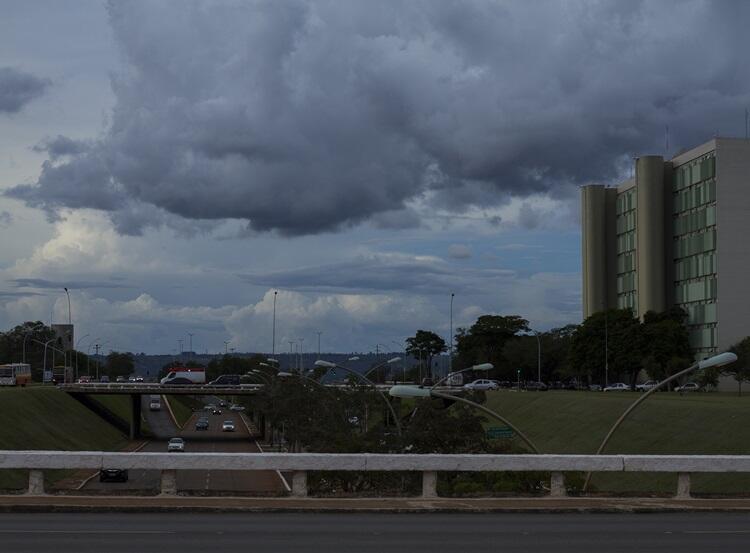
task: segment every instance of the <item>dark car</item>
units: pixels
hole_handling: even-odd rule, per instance
[[[221,375],[214,380],[208,383],[208,386],[236,386],[240,385],[240,375],[236,374],[225,374]]]
[[[221,415],[222,413],[221,409],[217,408],[215,408],[212,410],[212,414],[215,415]]]
[[[532,381],[526,383],[526,390],[531,391],[547,391],[548,389],[547,385],[542,382],[536,382]]]
[[[100,472],[100,476],[99,478],[100,482],[128,482],[128,470],[124,469],[102,469]]]
[[[204,420],[198,420],[195,426],[195,430],[207,430],[209,429],[209,425],[208,421]]]

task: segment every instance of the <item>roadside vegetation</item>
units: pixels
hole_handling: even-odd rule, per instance
[[[169,396],[165,396],[171,408],[177,422],[180,427],[183,427],[191,417],[194,411],[203,407],[203,404],[197,399],[191,396],[185,396],[171,395]]]

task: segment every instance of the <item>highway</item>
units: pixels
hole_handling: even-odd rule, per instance
[[[147,443],[140,451],[151,452],[166,452],[168,438],[179,436],[185,440],[186,451],[197,452],[260,452],[258,446],[251,438],[239,414],[224,410],[222,415],[213,415],[206,412],[195,413],[182,430],[178,430],[172,421],[165,406],[159,411],[149,411],[148,406],[148,396],[143,397],[143,412],[151,431],[157,438]],[[195,493],[220,492],[251,493],[255,495],[277,495],[285,490],[280,477],[275,471],[210,471],[184,470],[177,472],[177,490]],[[113,493],[142,491],[146,490],[153,491],[159,487],[160,472],[152,470],[130,470],[128,482],[100,482],[98,477],[90,480],[82,489],[88,492],[97,493]],[[209,429],[205,431],[195,431],[195,423],[201,414],[209,418]],[[221,425],[224,420],[234,420],[236,432],[222,432]]]
[[[558,514],[397,514],[213,514],[171,513],[121,514],[107,513],[35,514],[0,514],[0,541],[3,551],[16,553],[37,552],[76,553],[95,552],[184,553],[214,551],[243,551],[285,553],[321,550],[331,553],[378,553],[464,551],[474,553],[497,552],[623,553],[656,551],[685,553],[719,551],[723,553],[750,551],[750,515],[721,513],[675,514]]]

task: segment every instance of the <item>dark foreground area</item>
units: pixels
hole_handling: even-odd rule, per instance
[[[598,514],[304,514],[115,514],[0,514],[0,540],[2,551],[15,552],[153,552],[244,551],[284,553],[323,550],[327,553],[348,552],[434,552],[438,551],[505,552],[610,552],[677,551],[683,553],[713,551],[745,552],[750,550],[750,514],[726,513]]]

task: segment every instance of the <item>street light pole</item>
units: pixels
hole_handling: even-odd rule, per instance
[[[534,453],[539,454],[539,450],[529,438],[522,432],[514,426],[511,422],[501,415],[479,404],[462,397],[439,392],[431,388],[425,388],[414,386],[406,386],[401,385],[392,387],[389,391],[389,394],[394,397],[408,398],[419,397],[425,398],[430,397],[434,397],[459,402],[473,407],[483,412],[500,421],[513,430],[530,448]]]
[[[448,373],[450,374],[452,371],[453,347],[453,341],[454,343],[453,334],[453,304],[455,293],[451,293],[450,302],[450,324],[449,347],[449,358]]]
[[[596,455],[600,455],[615,432],[632,411],[647,398],[670,382],[671,382],[694,371],[714,367],[720,367],[737,361],[737,355],[730,352],[725,352],[698,362],[660,382],[633,402],[617,420],[607,434],[597,450]],[[582,490],[585,491],[590,480],[591,474],[589,471]]]
[[[276,325],[276,304],[278,291],[274,291],[273,302],[272,337],[272,355],[275,355],[275,347]]]
[[[229,354],[228,353],[228,343],[229,345],[230,341],[224,341],[225,349],[225,355]]]
[[[68,307],[69,323],[67,324],[72,324],[71,305],[70,296],[69,291],[67,287],[65,287],[64,290],[67,296],[68,302]]]

